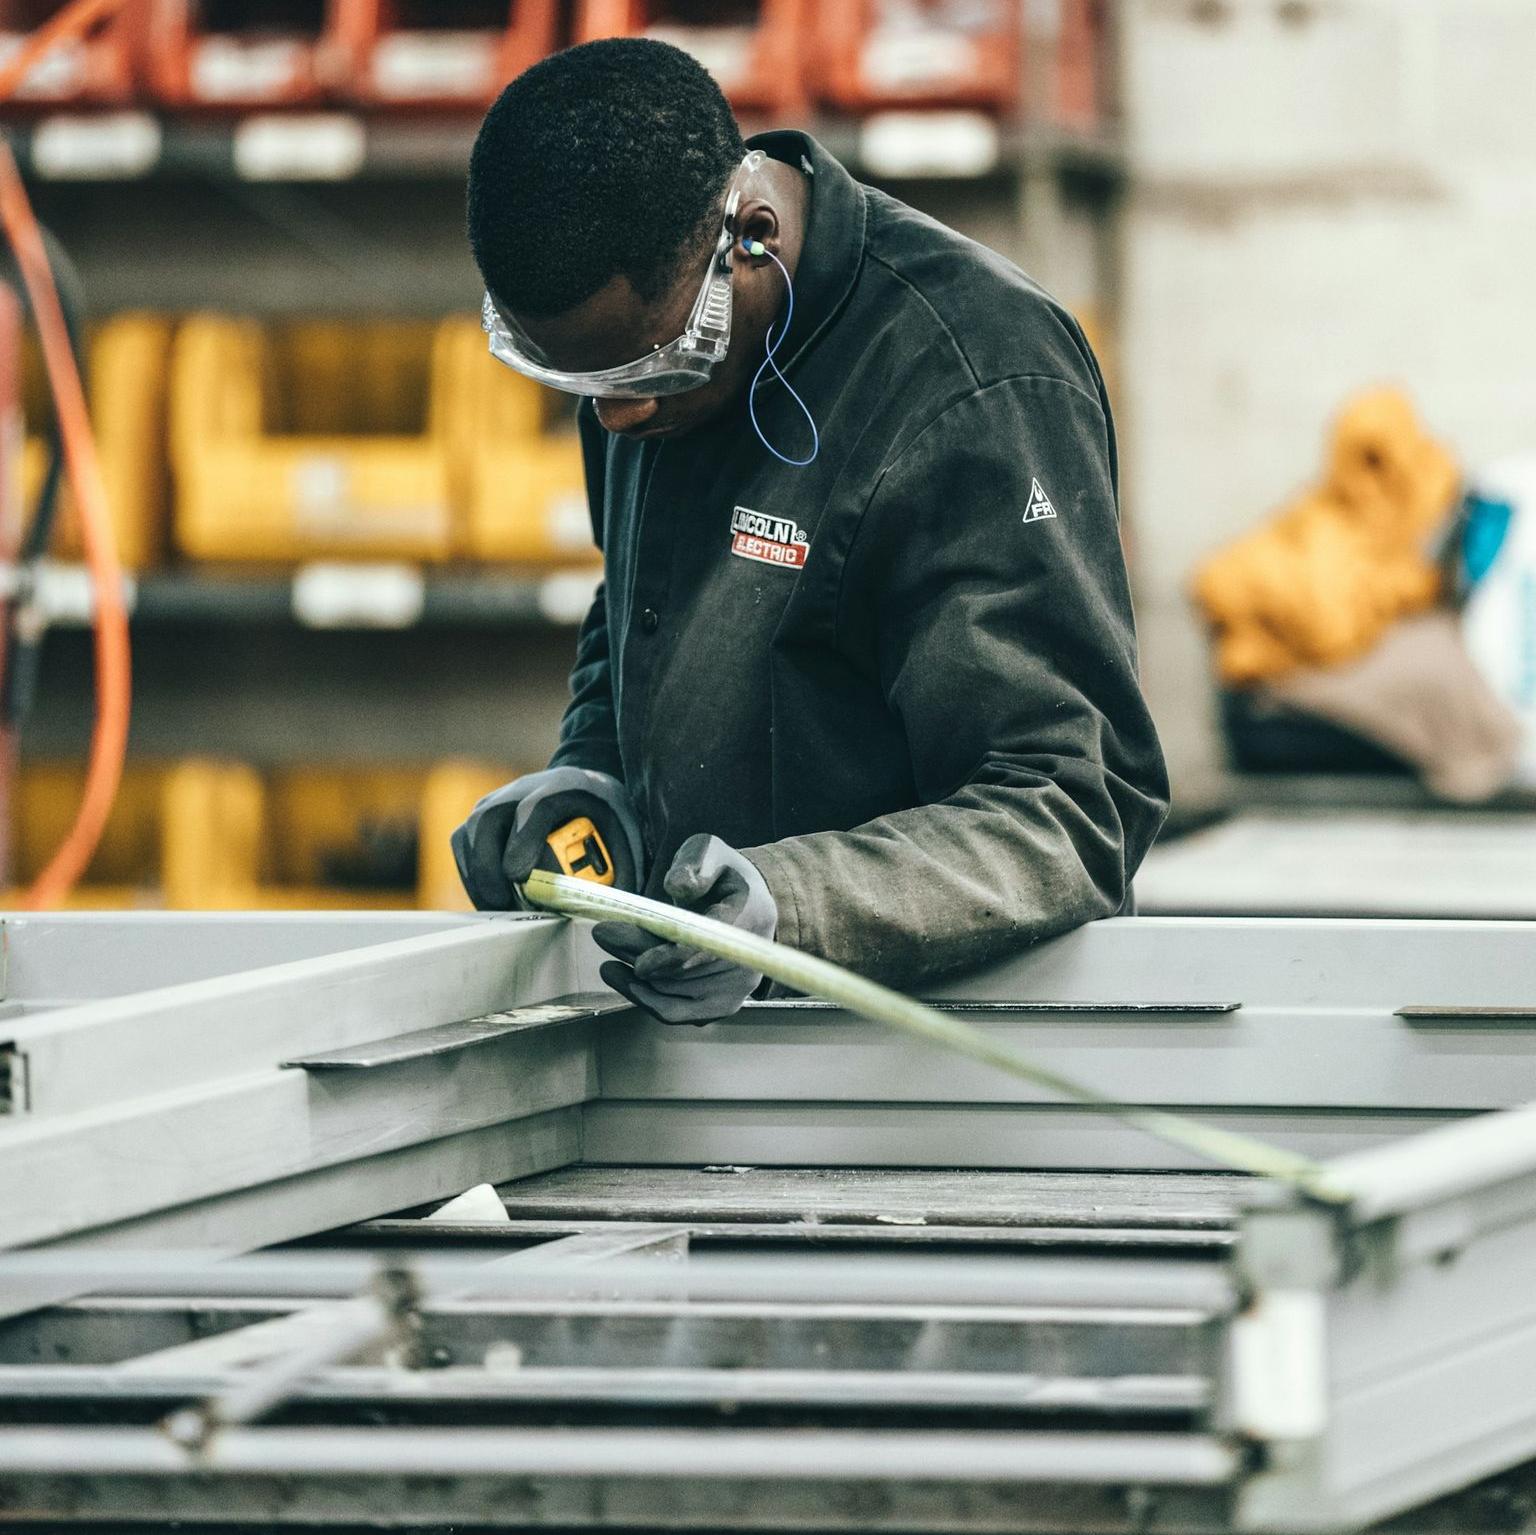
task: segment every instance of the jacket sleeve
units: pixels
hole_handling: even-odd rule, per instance
[[[571,698],[561,721],[559,743],[549,766],[575,766],[603,772],[621,780],[623,775],[611,681],[610,654],[604,589],[600,585],[579,632],[576,659],[570,677]]]
[[[571,699],[560,722],[559,743],[549,766],[573,766],[604,772],[623,780],[612,680],[611,657],[604,584],[599,586],[579,632],[576,657],[570,678]],[[581,401],[577,416],[583,454],[585,482],[595,542],[603,548],[604,458],[603,431],[597,423],[590,400]]]
[[[1020,377],[977,389],[941,413],[898,452],[877,483],[848,557],[838,618],[844,649],[872,666],[906,743],[918,804],[847,831],[810,834],[747,850],[779,904],[781,939],[890,984],[911,984],[984,962],[1118,909],[1168,807],[1167,779],[1160,747],[1139,686],[1133,617],[1118,527],[1113,436],[1097,395],[1059,378]]]

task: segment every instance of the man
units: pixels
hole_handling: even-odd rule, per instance
[[[507,86],[480,129],[469,171],[469,235],[485,283],[492,352],[520,371],[576,393],[591,512],[606,575],[580,636],[569,705],[552,765],[485,798],[453,837],[461,874],[477,907],[510,908],[551,830],[587,815],[610,850],[619,881],[908,988],[1119,910],[1168,805],[1164,761],[1137,682],[1134,627],[1118,531],[1115,441],[1101,376],[1079,326],[1010,263],[852,178],[822,147],[798,132],[767,133],[745,144],[719,89],[690,56],[658,42],[616,39],[553,55]],[[700,1022],[734,1013],[762,978],[615,923],[598,925],[606,982],[668,1022]],[[717,322],[730,297],[728,346]]]

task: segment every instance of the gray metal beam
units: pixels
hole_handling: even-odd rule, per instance
[[[154,1351],[122,1362],[120,1368],[139,1374],[177,1375],[207,1371],[243,1370],[309,1348],[317,1339],[354,1330],[360,1322],[375,1323],[380,1309],[376,1296],[324,1302],[231,1331]],[[687,1255],[687,1232],[676,1227],[644,1226],[613,1233],[592,1233],[561,1238],[484,1262],[453,1294],[459,1299],[470,1299],[484,1283],[493,1286],[507,1266],[553,1261],[563,1264],[600,1264],[612,1258],[645,1253],[677,1260]],[[338,1351],[329,1362],[339,1364],[355,1355]]]
[[[440,1429],[232,1429],[218,1435],[197,1455],[188,1454],[154,1429],[14,1429],[0,1437],[0,1476],[66,1474],[75,1476],[221,1474],[336,1476],[679,1478],[710,1482],[744,1478],[819,1481],[1045,1482],[1050,1484],[1220,1486],[1230,1482],[1241,1464],[1240,1451],[1214,1438],[1192,1435],[947,1432],[800,1432],[791,1430],[645,1431],[517,1428],[512,1430]]]
[[[588,1104],[584,1112],[584,1161],[606,1164],[696,1165],[730,1163],[847,1167],[1025,1169],[1211,1169],[1187,1153],[1104,1116],[1076,1108],[988,1104],[689,1101],[626,1101],[603,1098]],[[1215,1109],[1196,1109],[1201,1122],[1238,1131],[1321,1160],[1440,1126],[1448,1116],[1418,1113]],[[911,1063],[913,1076],[943,1077],[930,1056],[918,1054]]]
[[[1241,1503],[1242,1528],[1309,1531],[1360,1528],[1536,1456],[1536,1406],[1528,1385],[1536,1368],[1536,1228],[1527,1191],[1524,1220],[1489,1224],[1481,1193],[1470,1192],[1468,1219],[1458,1230],[1450,1219],[1441,1226],[1445,1246],[1426,1251],[1409,1217],[1355,1225],[1315,1212],[1278,1210],[1249,1219],[1242,1259],[1256,1293],[1249,1314],[1261,1314],[1278,1297],[1278,1315],[1302,1318],[1300,1328],[1276,1331],[1273,1344],[1287,1346],[1258,1387],[1273,1399],[1291,1383],[1314,1378],[1322,1399],[1315,1423],[1299,1422],[1294,1433],[1275,1432],[1267,1467],[1246,1488]],[[1248,1359],[1249,1369],[1263,1369],[1263,1354]],[[1314,1362],[1300,1369],[1297,1359],[1310,1351]]]
[[[580,1110],[571,1108],[460,1133],[343,1163],[82,1233],[49,1245],[49,1253],[81,1255],[82,1261],[54,1274],[0,1276],[0,1319],[84,1292],[92,1287],[92,1265],[83,1261],[83,1254],[140,1253],[147,1249],[202,1252],[211,1260],[457,1194],[480,1180],[504,1181],[562,1166],[581,1157]]]
[[[1395,1012],[1404,982],[1383,973],[1374,1005],[1343,1004],[1332,994],[1246,1002],[1237,1012],[1185,1014],[1029,1012],[1020,1008],[967,1011],[966,1020],[1056,1072],[1086,1082],[1117,1101],[1185,1108],[1452,1112],[1497,1110],[1536,1098],[1536,1012],[1523,1022],[1508,1015],[1480,1023],[1404,1019]],[[1057,1102],[1046,1091],[980,1063],[936,1052],[922,1043],[837,1010],[749,1007],[736,1018],[701,1030],[677,1030],[641,1016],[600,1036],[603,1096],[614,1100],[999,1104]],[[1103,995],[1117,994],[1118,961],[1100,980]],[[974,989],[994,984],[982,976]]]
[[[1395,1145],[1337,1160],[1330,1172],[1350,1194],[1352,1216],[1357,1223],[1422,1211],[1439,1204],[1487,1192],[1510,1181],[1536,1174],[1536,1101],[1503,1113],[1488,1115]]]
[[[990,1256],[874,1253],[720,1254],[691,1260],[687,1270],[692,1300],[755,1304],[923,1304],[938,1296],[953,1306],[1030,1306],[1060,1308],[1148,1308],[1217,1313],[1231,1309],[1236,1291],[1222,1265],[1202,1261]],[[307,1250],[227,1259],[210,1268],[205,1254],[49,1250],[0,1255],[0,1279],[64,1277],[116,1295],[198,1294],[204,1296],[351,1298],[377,1274],[378,1263],[367,1255],[344,1249],[333,1253]],[[419,1292],[432,1305],[472,1284],[477,1295],[517,1300],[546,1294],[552,1285],[582,1284],[591,1276],[582,1261],[540,1256],[536,1249],[517,1256],[539,1261],[490,1264],[475,1256],[418,1255],[411,1264]],[[603,1269],[604,1292],[617,1297],[650,1297],[656,1270],[649,1260],[612,1258]]]
[[[480,1368],[490,1358],[516,1357],[518,1368],[845,1370],[974,1373],[1120,1380],[1128,1376],[1212,1378],[1219,1358],[1220,1322],[1207,1313],[1167,1308],[723,1303],[715,1302],[475,1302],[430,1303],[422,1309],[421,1345],[443,1364]],[[109,1365],[303,1310],[305,1302],[199,1298],[81,1301],[13,1320],[0,1328],[0,1364],[23,1366],[60,1363]]]
[[[483,1015],[525,1002],[596,987],[593,947],[562,921],[511,917],[477,919],[441,931],[94,1002],[13,1023],[5,1037],[26,1060],[31,1114],[39,1116],[115,1105],[140,1094],[157,1094],[270,1068],[310,1051],[328,1050]],[[16,1126],[0,1123],[0,1160]]]
[[[1230,1530],[1229,1489],[1000,1482],[972,1485],[924,1479],[920,1465],[906,1481],[875,1484],[865,1480],[803,1482],[773,1478],[726,1481],[680,1478],[608,1479],[381,1475],[373,1477],[219,1476],[215,1477],[16,1475],[5,1478],[12,1508],[45,1523],[125,1521],[232,1523],[272,1530],[285,1524],[401,1528],[681,1530],[717,1535],[723,1530],[880,1532],[884,1535],[945,1531],[984,1535],[1219,1535]],[[1463,1535],[1467,1524],[1437,1527]]]
[[[7,1169],[3,1241],[12,1246],[46,1241],[479,1128],[582,1104],[594,1088],[589,1023],[578,1020],[502,1036],[455,1054],[421,1057],[385,1070],[311,1076],[300,1070],[258,1069],[215,1083],[126,1100],[119,1106],[40,1116],[0,1127],[0,1163]]]
[[[1442,921],[1224,917],[1212,918],[1146,917],[1097,921],[1056,939],[1023,950],[986,971],[931,988],[933,997],[990,998],[1015,1003],[1031,999],[1142,1002],[1240,1001],[1244,1010],[1284,1006],[1376,1009],[1390,996],[1393,1006],[1455,1004],[1526,1006],[1536,990],[1536,922]]]
[[[817,1410],[983,1410],[997,1412],[1167,1418],[1198,1413],[1210,1404],[1210,1382],[1198,1375],[1098,1377],[1036,1375],[990,1371],[707,1368],[519,1365],[515,1370],[451,1367],[404,1373],[397,1368],[336,1366],[295,1387],[291,1397],[308,1408],[364,1405],[413,1411],[422,1407],[581,1403],[589,1407],[739,1408],[748,1406]],[[0,1366],[0,1398],[10,1403],[72,1403],[105,1413],[128,1405],[150,1409],[223,1390],[231,1380],[230,1366],[205,1349],[270,1324],[257,1324],[116,1366]]]
[[[217,912],[8,913],[0,916],[0,936],[4,942],[3,997],[26,1004],[57,1004],[116,997],[417,937],[473,926],[478,919],[448,913],[402,912],[381,913]]]
[[[813,1220],[690,1222],[685,1226],[693,1250],[719,1248],[908,1248],[971,1248],[980,1251],[1101,1252],[1105,1255],[1166,1253],[1172,1256],[1219,1255],[1236,1241],[1233,1231],[1219,1228],[1178,1229],[1169,1225],[948,1225],[922,1220],[869,1223],[829,1223]],[[624,1230],[626,1221],[510,1221],[493,1225],[477,1222],[433,1222],[429,1239],[422,1233],[420,1221],[386,1219],[362,1224],[336,1237],[341,1244],[385,1248],[429,1243],[439,1249],[458,1247],[493,1249],[599,1229]]]
[[[1184,1234],[1200,1229],[1230,1230],[1253,1190],[1253,1180],[1237,1174],[1127,1174],[1112,1178],[1080,1172],[990,1171],[961,1166],[942,1171],[734,1165],[675,1167],[640,1165],[616,1167],[585,1164],[517,1182],[501,1190],[503,1205],[515,1221],[611,1221],[619,1211],[625,1218],[690,1224],[748,1222],[813,1222],[819,1228],[839,1224],[892,1227],[892,1234],[915,1227],[1153,1227]]]

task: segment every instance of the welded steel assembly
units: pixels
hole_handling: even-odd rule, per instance
[[[1151,918],[1100,922],[931,996],[1034,1059],[1127,1105],[1176,1111],[1320,1161],[1343,1202],[1206,1166],[1116,1118],[815,1002],[765,1003],[703,1030],[655,1025],[601,990],[584,928],[543,917],[138,915],[6,917],[0,1057],[0,1523],[184,1521],[217,1525],[918,1531],[1345,1530],[1401,1519],[1415,1529],[1522,1528],[1536,1473],[1536,928],[1522,923]],[[482,1181],[498,1184],[508,1220],[437,1221],[424,1212]]]

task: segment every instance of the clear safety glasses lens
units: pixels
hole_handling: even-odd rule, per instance
[[[688,391],[707,383],[722,352],[716,354],[713,348],[699,345],[689,333],[641,358],[612,369],[582,373],[551,368],[536,346],[506,321],[487,292],[482,306],[482,325],[489,338],[489,351],[498,361],[529,378],[564,392],[595,398],[646,398]],[[728,318],[730,303],[728,296],[725,302]]]
[[[646,355],[608,370],[573,372],[555,368],[533,342],[499,310],[488,291],[482,305],[482,325],[489,338],[489,350],[497,360],[525,376],[561,391],[593,398],[648,398],[684,392],[706,384],[729,350],[732,318],[732,230],[744,177],[756,171],[765,157],[762,151],[752,151],[741,164],[728,195],[722,229],[683,335]]]

